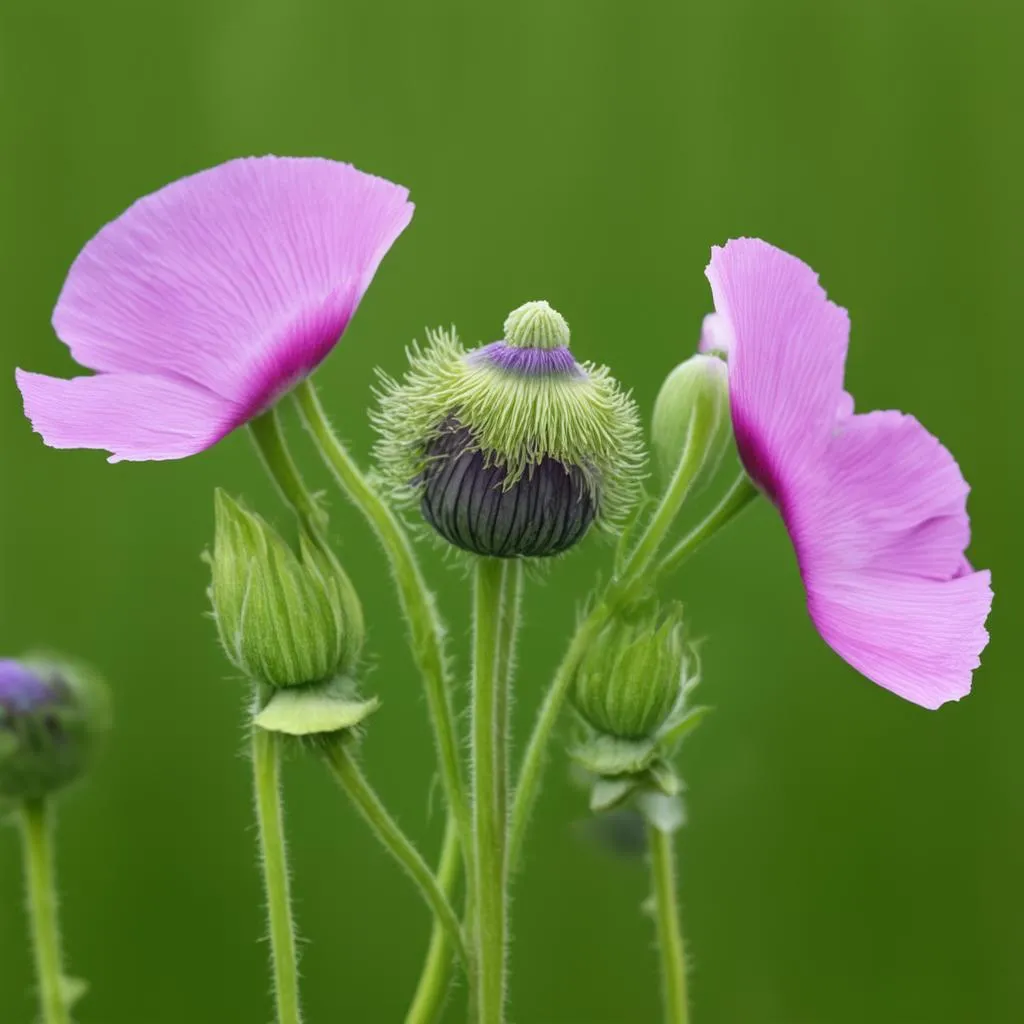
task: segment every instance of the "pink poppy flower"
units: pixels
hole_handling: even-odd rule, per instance
[[[984,626],[992,602],[989,571],[974,572],[963,554],[971,539],[966,500],[969,489],[952,455],[912,417],[893,410],[854,415],[852,398],[842,387],[849,329],[847,312],[829,301],[814,272],[800,260],[758,239],[739,239],[713,251],[707,272],[717,312],[706,320],[700,347],[728,352],[732,420],[739,450],[747,472],[779,509],[792,540],[806,590],[809,613],[822,637],[842,658],[874,682],[927,709],[966,696],[988,636]]]
[[[98,448],[112,452],[111,461],[176,459],[203,451],[260,412],[323,360],[346,328],[385,253],[413,216],[406,189],[326,158],[241,158],[177,181],[140,200],[90,240],[72,265],[53,315],[54,329],[78,363],[96,373],[67,380],[17,370],[26,414],[47,445],[57,448]]]

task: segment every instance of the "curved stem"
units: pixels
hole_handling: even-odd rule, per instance
[[[452,962],[452,952],[449,931],[435,915],[427,954],[415,994],[405,1019],[405,1024],[434,1024],[439,1018],[449,991]],[[441,856],[436,876],[438,885],[451,901],[458,878],[460,863],[460,839],[453,820],[450,816],[446,824]]]
[[[500,812],[500,799],[506,783],[501,779],[506,763],[506,723],[501,717],[507,705],[500,693],[505,681],[498,674],[499,627],[505,565],[497,559],[481,558],[477,559],[474,584],[474,627],[472,709],[473,819],[475,880],[473,905],[475,909],[477,1024],[500,1024],[504,1021],[506,920],[506,822]]]
[[[48,807],[43,799],[25,801],[21,809],[21,820],[28,904],[43,1024],[69,1024],[70,1018],[65,996],[58,915],[58,901],[54,874],[52,832]]]
[[[719,413],[714,402],[707,397],[697,401],[689,424],[685,446],[675,471],[656,510],[627,559],[621,575],[622,585],[627,587],[643,576],[668,532],[707,458],[708,442],[716,428]]]
[[[275,406],[249,422],[251,435],[266,470],[283,500],[291,507],[308,537],[318,548],[331,565],[334,573],[350,584],[350,580],[327,538],[328,517],[306,485],[289,449],[277,407]],[[362,634],[364,624],[361,602],[356,600],[347,602],[346,612],[350,619],[349,627],[355,635]],[[350,585],[349,592],[356,592]]]
[[[673,838],[671,833],[663,832],[648,823],[647,830],[662,979],[665,1024],[687,1024],[688,1018],[685,954],[678,913]]]
[[[265,468],[285,502],[290,505],[304,525],[315,535],[321,534],[327,527],[327,516],[305,484],[288,448],[277,407],[273,407],[249,422],[250,432]]]
[[[514,872],[519,865],[527,827],[539,793],[549,739],[557,722],[572,682],[576,666],[589,646],[606,622],[610,614],[604,605],[600,605],[578,627],[568,650],[558,668],[541,706],[519,770],[510,822],[508,854],[509,870]]]
[[[444,926],[460,957],[466,962],[466,952],[458,919],[430,868],[412,843],[391,816],[350,752],[345,739],[333,739],[325,743],[325,755],[334,776],[384,847],[415,882],[428,905],[433,911],[437,920]]]
[[[761,493],[746,474],[742,471],[723,498],[704,520],[693,529],[673,547],[663,559],[657,571],[659,575],[673,572],[702,545],[746,508]]]
[[[397,586],[402,609],[409,626],[414,657],[425,683],[428,707],[438,750],[442,780],[449,812],[456,820],[467,867],[471,864],[471,825],[458,738],[451,701],[443,651],[444,630],[407,534],[387,503],[362,473],[345,447],[333,432],[311,382],[307,379],[296,388],[295,397],[305,424],[319,451],[342,490],[368,521],[388,557]]]
[[[252,743],[255,799],[266,896],[278,1024],[301,1024],[295,932],[291,909],[289,877],[280,792],[280,736],[253,726]]]
[[[545,696],[525,752],[517,783],[511,821],[509,864],[514,871],[521,854],[525,832],[538,795],[547,747],[569,691],[578,662],[588,646],[619,607],[639,585],[650,586],[660,574],[678,567],[690,554],[733,518],[759,493],[743,474],[709,516],[683,539],[652,572],[650,566],[672,523],[703,464],[704,448],[709,432],[714,429],[714,418],[709,410],[698,407],[691,423],[686,446],[676,471],[657,510],[629,555],[618,578],[613,581],[580,624]]]

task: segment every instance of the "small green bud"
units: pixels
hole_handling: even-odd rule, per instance
[[[215,537],[210,594],[220,637],[229,660],[250,679],[274,688],[301,686],[350,675],[357,665],[364,637],[362,610],[352,584],[335,558],[303,533],[300,537],[298,554],[262,519],[218,489],[215,499]]]
[[[584,657],[577,671],[573,699],[579,714],[599,733],[622,740],[642,741],[655,736],[667,721],[682,698],[691,658],[685,639],[681,607],[674,604],[664,616],[652,615],[636,621],[619,618],[606,626]]]
[[[652,441],[661,470],[667,479],[673,475],[687,446],[694,414],[701,404],[708,423],[705,429],[703,463],[699,476],[706,481],[717,468],[730,443],[732,431],[729,407],[728,372],[726,363],[716,356],[696,354],[677,366],[666,378],[656,399],[652,420]]]
[[[39,799],[77,779],[87,770],[98,741],[109,725],[109,705],[105,688],[93,672],[83,666],[44,656],[30,656],[21,660],[0,659],[0,800],[22,800]]]

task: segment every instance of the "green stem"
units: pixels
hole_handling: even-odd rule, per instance
[[[501,588],[499,630],[495,669],[498,682],[498,704],[496,717],[506,744],[500,754],[497,793],[498,813],[502,821],[507,821],[509,812],[508,802],[509,762],[508,738],[510,734],[510,705],[515,667],[516,643],[520,626],[521,601],[523,585],[523,562],[519,559],[503,562]]]
[[[427,955],[414,998],[406,1018],[406,1024],[434,1024],[439,1018],[449,989],[452,958],[447,931],[435,920]],[[522,590],[524,573],[522,564],[519,560],[506,565],[503,579],[502,608],[497,659],[497,677],[506,681],[500,692],[507,696],[511,691],[515,665],[515,646],[519,628]],[[459,859],[458,838],[450,820],[446,829],[437,878],[450,900],[458,877]],[[500,803],[502,817],[507,813],[507,777]],[[507,719],[507,711],[498,710],[499,720]],[[467,919],[472,919],[467,909]]]
[[[352,755],[346,739],[336,739],[325,744],[326,758],[337,781],[381,843],[417,885],[425,901],[433,911],[437,920],[444,926],[460,957],[466,962],[467,957],[459,922],[448,899],[422,856],[391,816]]]
[[[30,919],[43,1024],[71,1024],[65,996],[58,915],[58,903],[54,873],[52,833],[49,811],[46,802],[41,799],[25,801],[21,809],[22,836],[27,885],[27,902]]]
[[[663,559],[657,571],[659,576],[673,572],[700,547],[721,529],[730,522],[761,493],[746,474],[741,472],[726,494],[708,516],[675,545]]]
[[[538,713],[533,732],[524,754],[518,777],[510,822],[508,854],[509,870],[514,872],[519,865],[528,824],[539,793],[549,740],[559,717],[573,679],[576,666],[607,620],[610,614],[604,605],[599,605],[579,626],[567,651],[557,670]]]
[[[252,743],[255,799],[266,896],[278,1024],[301,1024],[295,932],[290,901],[290,886],[280,793],[280,736],[253,726]]]
[[[410,629],[413,654],[425,683],[427,702],[439,755],[441,775],[449,812],[454,817],[459,831],[464,861],[470,867],[472,854],[470,814],[466,794],[458,735],[451,703],[443,650],[444,630],[407,534],[385,500],[361,472],[348,451],[332,430],[311,381],[307,379],[296,388],[295,397],[305,424],[319,451],[343,491],[367,520],[388,557],[397,586],[402,610]]]
[[[570,689],[578,662],[601,629],[638,586],[650,587],[661,573],[676,568],[697,548],[734,517],[758,493],[743,474],[711,514],[672,550],[665,560],[652,571],[650,567],[672,523],[703,464],[704,449],[709,432],[714,429],[714,418],[707,408],[699,406],[690,425],[685,448],[676,471],[657,509],[627,559],[618,578],[613,581],[580,624],[546,694],[527,745],[519,775],[510,825],[509,866],[514,871],[520,859],[526,829],[538,795],[548,745]]]
[[[453,958],[449,931],[435,915],[427,954],[415,994],[405,1019],[405,1024],[434,1024],[439,1018],[449,991]],[[436,876],[438,885],[450,901],[453,896],[459,875],[460,861],[460,841],[454,820],[450,816],[446,824],[441,856]]]
[[[478,1010],[477,1024],[500,1024],[504,1021],[506,936],[506,820],[501,816],[499,803],[505,782],[501,778],[505,764],[506,724],[500,716],[507,705],[499,693],[506,681],[498,676],[499,627],[505,565],[497,559],[479,558],[475,569],[472,712],[473,820],[475,880],[473,904],[476,911],[476,990]]]
[[[685,446],[672,478],[656,510],[630,554],[621,574],[621,584],[625,589],[644,576],[657,551],[675,520],[707,457],[708,441],[716,429],[719,414],[713,401],[706,399],[696,403],[689,425]]]
[[[290,505],[304,525],[317,537],[327,528],[327,516],[307,488],[288,448],[278,410],[276,405],[249,422],[250,431],[264,466],[285,502]]]
[[[335,574],[350,583],[348,576],[327,539],[328,517],[306,485],[289,449],[277,406],[272,407],[249,423],[254,442],[265,468],[283,500],[291,507],[310,539],[330,563]],[[361,603],[356,600],[347,603],[346,611],[350,619],[348,626],[353,635],[361,635],[363,631],[363,615]],[[350,584],[348,590],[355,593]]]
[[[685,954],[679,919],[674,858],[674,846],[672,834],[663,832],[648,823],[647,830],[662,979],[665,1024],[687,1024],[688,1018]]]

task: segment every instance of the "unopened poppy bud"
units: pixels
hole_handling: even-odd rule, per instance
[[[93,673],[83,666],[44,657],[30,657],[20,660],[0,659],[0,800],[32,800],[41,798],[77,779],[87,769],[99,739],[109,723],[109,711],[105,689]]]
[[[667,479],[673,475],[687,447],[693,427],[701,430],[700,436],[694,434],[693,441],[703,447],[698,455],[702,460],[699,476],[706,481],[717,468],[730,443],[732,431],[729,409],[728,370],[725,361],[713,355],[696,354],[677,366],[666,378],[656,399],[652,420],[652,442],[662,472]]]
[[[681,606],[673,605],[665,615],[652,615],[637,621],[615,620],[606,627],[587,651],[577,671],[573,695],[574,704],[585,721],[601,734],[625,740],[643,740],[655,736],[668,720],[679,703],[689,676],[690,654],[685,638]]]
[[[399,500],[418,505],[426,521],[449,543],[476,554],[499,557],[546,557],[565,551],[578,542],[593,524],[615,528],[638,500],[644,459],[636,407],[605,369],[578,363],[568,348],[569,329],[565,319],[545,302],[530,302],[512,312],[505,322],[504,339],[467,352],[452,332],[431,332],[428,346],[411,350],[410,369],[402,382],[385,380],[375,421],[381,436],[376,452],[382,473]]]
[[[341,566],[303,533],[296,552],[262,519],[219,490],[216,494],[216,527],[210,595],[221,640],[229,660],[250,679],[275,689],[301,686],[349,676],[357,666],[364,638],[363,616],[358,598]]]

